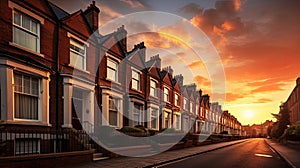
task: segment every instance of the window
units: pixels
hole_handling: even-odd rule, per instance
[[[190,102],[190,112],[193,112],[194,108],[193,110],[194,106],[193,108],[193,104],[194,103]]]
[[[132,88],[138,90],[140,90],[140,73],[138,71],[134,70],[132,70]]]
[[[118,64],[117,62],[112,60],[108,58],[107,61],[107,78],[113,81],[118,82]]]
[[[199,106],[200,105],[196,104],[196,110],[195,108],[196,112],[196,115],[199,115]]]
[[[179,95],[177,94],[175,94],[175,106],[179,106]]]
[[[170,113],[169,112],[165,112],[165,119],[164,117],[165,123],[165,128],[169,128],[171,122]]]
[[[113,126],[118,126],[118,112],[120,108],[118,107],[120,106],[119,99],[117,99],[110,97],[109,100],[109,124]]]
[[[184,110],[188,110],[187,103],[187,99],[185,97],[184,100],[183,106]]]
[[[39,89],[40,91],[39,84],[39,79],[35,77],[32,76],[15,73],[14,76],[14,113],[15,111],[14,117],[19,119],[38,120],[39,116],[38,117],[39,101]]]
[[[70,39],[70,64],[77,68],[79,68],[85,70],[86,70],[86,46],[82,43],[73,39]]]
[[[158,109],[152,108],[151,109],[151,128],[154,129],[159,129],[157,128],[158,122]]]
[[[181,120],[180,119],[180,115],[175,115],[176,117],[176,125],[175,125],[177,130],[181,129],[180,128],[180,124]]]
[[[39,154],[40,152],[40,143],[39,139],[16,139],[15,142],[15,154],[17,155],[34,154]]]
[[[164,101],[169,102],[169,89],[165,87],[164,90]]]
[[[142,125],[143,123],[143,106],[139,104],[134,103],[134,112],[133,116],[134,122],[134,126],[138,125]]]
[[[14,11],[13,14],[13,42],[19,45],[36,52],[40,52],[40,23],[36,20],[27,15],[24,14],[17,11]]]
[[[156,91],[157,85],[156,81],[152,80],[150,80],[150,95],[154,97],[157,97],[157,95]]]

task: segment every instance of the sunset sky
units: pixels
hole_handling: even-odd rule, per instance
[[[129,0],[111,1],[97,0],[96,4],[100,9],[100,25],[105,28],[99,32],[104,35],[114,31],[123,24],[129,33],[128,40],[128,50],[131,50],[134,44],[144,41],[147,48],[147,57],[159,54],[162,59],[163,66],[172,65],[175,74],[183,73],[185,84],[195,82],[204,93],[219,93],[219,87],[223,87],[222,82],[222,73],[213,68],[212,57],[216,62],[221,61],[224,69],[226,88],[226,101],[223,108],[238,118],[243,125],[248,124],[261,123],[268,119],[273,119],[271,113],[278,113],[280,102],[285,102],[296,83],[296,78],[300,76],[300,0],[234,0],[230,1],[208,0],[166,0],[160,1],[156,0],[143,0],[137,1]],[[70,13],[75,12],[80,9],[84,10],[92,2],[88,0],[79,0],[71,2],[66,0],[50,0],[55,4]],[[124,23],[116,22],[109,27],[105,27],[119,17],[131,18]],[[156,11],[151,13],[142,11]],[[216,88],[212,88],[212,82]]]

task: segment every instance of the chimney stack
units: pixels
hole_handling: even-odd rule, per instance
[[[116,32],[117,40],[120,41],[125,52],[126,51],[127,53],[127,32],[124,25],[120,26],[122,27],[117,28],[117,34]]]
[[[182,88],[183,84],[183,75],[181,74],[179,75],[175,75],[174,77],[175,79],[178,83],[181,88]]]
[[[96,5],[95,1],[92,1],[92,4],[89,5],[87,9],[83,12],[87,20],[89,25],[93,32],[97,30],[98,29],[99,21],[99,16],[100,10]]]
[[[161,60],[158,53],[157,55],[150,57],[150,61],[152,61],[156,62],[157,68],[161,69]]]
[[[173,70],[171,66],[166,66],[168,67],[163,68],[163,70],[168,72],[172,77],[173,75]]]

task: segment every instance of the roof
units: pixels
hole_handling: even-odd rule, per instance
[[[48,1],[49,5],[58,19],[60,20],[64,18],[69,16],[70,14],[65,11],[59,7],[55,5]]]

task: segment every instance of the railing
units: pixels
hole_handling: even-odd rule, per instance
[[[12,130],[0,129],[0,156],[8,156],[27,155],[38,154],[53,153],[66,152],[79,151],[86,150],[90,148],[89,143],[90,139],[88,135],[87,135],[85,131],[81,131],[68,129],[64,130]]]

